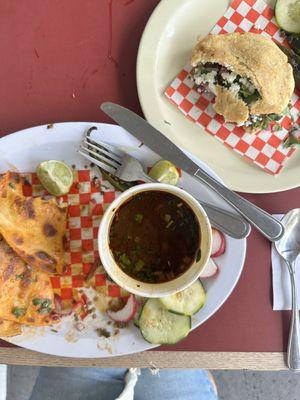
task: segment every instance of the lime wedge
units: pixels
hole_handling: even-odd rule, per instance
[[[175,186],[178,182],[179,178],[179,174],[177,168],[170,162],[166,160],[161,160],[156,163],[151,169],[149,173],[149,176],[154,179],[162,183],[170,184]]]
[[[54,160],[45,161],[40,163],[36,170],[39,179],[44,188],[51,194],[55,196],[61,196],[67,194],[69,191],[73,182],[73,173],[71,169],[68,165],[63,162]]]

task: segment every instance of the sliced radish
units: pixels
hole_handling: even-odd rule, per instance
[[[54,301],[55,311],[59,313],[62,309],[62,300],[61,296],[59,296],[56,292],[54,295]]]
[[[128,322],[133,318],[137,308],[137,304],[135,296],[131,294],[128,298],[127,302],[123,308],[117,311],[113,311],[107,310],[107,315],[114,321],[123,323]]]
[[[55,293],[54,296],[54,305],[55,307],[54,314],[59,316],[60,317],[71,315],[73,308],[64,309],[61,296]]]
[[[214,261],[214,260],[210,258],[207,263],[204,269],[200,275],[200,278],[209,278],[215,275],[216,275],[219,270],[219,269],[217,265]]]
[[[226,241],[224,235],[219,231],[213,228],[212,229],[212,246],[211,257],[215,258],[221,255],[225,252],[226,246]]]
[[[137,308],[141,308],[144,304],[146,300],[146,298],[139,296],[135,296],[137,304]]]
[[[145,298],[138,296],[136,296],[136,300],[137,304],[136,311],[133,318],[133,322],[136,327],[139,327],[139,319],[141,311],[146,300]]]
[[[61,311],[57,314],[62,317],[64,316],[68,316],[72,314],[73,310],[71,309],[65,309]]]

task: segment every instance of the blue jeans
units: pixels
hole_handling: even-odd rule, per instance
[[[124,387],[124,376],[127,370],[123,369],[78,368],[52,368],[42,367],[32,393],[30,400],[113,400],[119,396]],[[159,374],[153,375],[149,369],[142,369],[134,391],[134,400],[217,400],[217,395],[206,371],[202,370],[160,370]]]

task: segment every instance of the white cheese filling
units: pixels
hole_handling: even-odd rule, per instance
[[[246,77],[242,77],[230,70],[224,71],[224,67],[219,67],[212,66],[200,65],[194,69],[193,76],[194,81],[200,88],[208,90],[214,94],[216,94],[216,85],[220,85],[222,86],[235,95],[241,97],[246,103],[245,98],[253,96],[255,101],[256,95],[260,96],[256,88],[253,84],[250,79]],[[256,115],[250,114],[249,118],[246,122],[236,125],[241,126],[250,127],[256,125],[263,125],[265,122],[266,116],[262,115]]]

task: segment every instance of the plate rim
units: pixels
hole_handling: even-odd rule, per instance
[[[156,6],[147,22],[141,37],[138,50],[136,66],[136,80],[138,95],[141,107],[146,119],[165,135],[168,128],[171,133],[170,127],[167,128],[159,125],[149,105],[149,101],[157,105],[157,109],[161,109],[157,95],[162,96],[163,101],[167,101],[162,94],[158,94],[155,90],[155,85],[152,93],[151,98],[145,88],[145,75],[143,74],[144,64],[150,60],[147,56],[147,47],[156,53],[159,41],[156,41],[155,50],[153,48],[153,39],[149,39],[153,34],[154,26],[160,19],[164,20],[165,27],[171,12],[182,7],[186,4],[195,0],[161,0],[159,4]],[[238,179],[230,185],[231,182],[226,183],[231,190],[244,193],[259,194],[278,193],[284,191],[300,187],[300,182],[297,182],[297,171],[292,175],[296,177],[290,183],[286,183],[286,176],[280,187],[272,188],[272,182],[267,187],[264,185],[256,185],[260,175],[257,174],[250,187],[244,187],[242,182],[238,183]],[[287,159],[287,165],[285,165],[280,175],[284,174],[288,168],[288,163],[292,161]],[[249,162],[236,155],[239,159],[238,164],[243,163],[244,165]],[[218,175],[221,179],[226,181],[226,176],[218,171]],[[159,25],[157,32],[157,25],[155,35],[159,31],[162,37],[163,31]],[[213,170],[213,164],[202,161]],[[258,173],[262,172],[267,173],[258,167],[256,167]],[[163,115],[162,112],[156,112],[156,117],[158,114]],[[156,56],[151,59],[153,64],[156,57]],[[152,83],[156,80],[151,76]],[[186,120],[187,124],[187,128],[190,121]],[[169,103],[171,107],[175,107],[173,104]],[[170,76],[170,81],[175,77]],[[176,132],[176,128],[171,131]],[[209,135],[204,129],[205,134]],[[172,139],[174,142],[174,133]],[[275,180],[278,176],[273,177]],[[294,157],[298,156],[295,153]],[[152,73],[154,68],[152,67]]]
[[[239,270],[231,284],[231,289],[217,307],[204,318],[200,323],[196,323],[192,329],[193,330],[197,328],[204,323],[215,314],[217,313],[232,293],[238,282],[244,268],[247,250],[247,238],[242,239],[232,239],[239,242],[242,247],[241,251],[242,255],[239,261]],[[44,124],[23,129],[4,136],[0,138],[0,143],[13,139],[24,136],[30,131],[36,131],[39,133],[32,133],[37,136],[44,135],[48,124]],[[18,338],[18,336],[10,338],[3,338],[3,340],[30,350],[41,352],[43,354],[47,354],[57,356],[76,358],[82,358],[82,355],[62,355],[54,351],[50,352],[46,349],[42,351],[38,349],[33,345],[26,345],[26,340],[24,345],[13,338]],[[100,358],[124,356],[145,351],[151,349],[160,347],[160,345],[155,345],[145,342],[147,347],[145,350],[135,350],[110,354],[102,355],[93,354],[91,357],[90,355],[86,358]],[[55,123],[54,125],[65,126],[80,125],[84,124],[89,126],[93,125],[108,126],[112,126],[126,132],[123,128],[115,124],[81,121]],[[221,181],[223,180],[207,165],[196,157],[191,155],[194,159],[207,167],[209,171]],[[76,138],[71,135],[67,138],[60,136],[58,142],[65,141],[76,142]],[[78,340],[92,340],[89,338],[81,338]],[[50,138],[49,142],[51,142]]]

